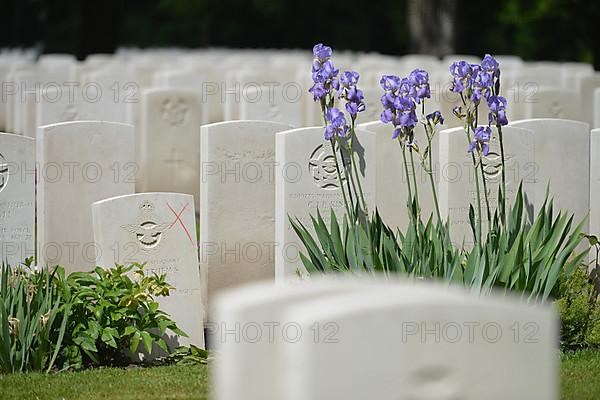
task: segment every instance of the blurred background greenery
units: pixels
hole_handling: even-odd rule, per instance
[[[209,46],[279,48],[310,48],[315,42],[323,41],[339,49],[374,51],[390,54],[402,54],[419,51],[419,37],[411,39],[407,13],[418,12],[421,22],[430,26],[446,19],[452,22],[452,51],[457,54],[514,54],[530,60],[585,61],[600,65],[600,0],[385,0],[374,1],[356,0],[335,1],[238,0],[0,0],[0,13],[2,24],[0,47],[33,46],[46,53],[72,53],[82,58],[91,53],[113,52],[118,46],[158,47],[163,46],[198,47]]]

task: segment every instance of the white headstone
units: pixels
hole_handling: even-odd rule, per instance
[[[207,111],[207,122],[213,123],[223,121],[223,107],[220,90],[223,83],[223,79],[219,78],[219,74],[213,69],[205,68],[201,70],[171,70],[159,72],[161,83],[167,87],[185,90],[194,90],[201,94],[202,104]]]
[[[528,119],[537,118],[551,118],[580,120],[583,118],[581,104],[581,100],[577,92],[558,89],[550,89],[541,87],[530,96],[523,97],[524,109],[524,118]]]
[[[590,233],[600,238],[600,129],[595,129],[591,131],[590,160],[590,229]]]
[[[318,400],[335,399],[354,400],[372,398],[383,400],[444,399],[489,399],[494,400],[539,398],[556,400],[558,396],[558,322],[551,307],[529,307],[509,298],[477,298],[445,292],[436,287],[409,290],[408,284],[395,287],[361,291],[304,302],[287,310],[283,319],[296,323],[288,334],[296,343],[291,340],[284,345],[279,370],[286,389],[285,398],[290,400],[311,399]],[[274,378],[265,376],[265,385]],[[502,379],[498,379],[498,372],[502,370]]]
[[[169,314],[178,325],[189,337],[171,337],[172,348],[182,345],[193,345],[204,348],[204,333],[203,329],[204,309],[202,302],[196,234],[194,201],[191,195],[171,193],[142,193],[109,198],[92,204],[93,225],[97,264],[102,267],[108,268],[118,264],[145,263],[144,270],[146,275],[166,275],[167,282],[175,288],[169,296],[157,298],[162,310]]]
[[[377,166],[377,181],[376,188],[377,208],[384,222],[393,229],[400,228],[404,233],[409,221],[409,216],[407,207],[408,193],[405,170],[401,154],[401,147],[397,140],[392,139],[393,126],[376,121],[359,125],[361,129],[372,131],[376,134],[377,146],[376,162]],[[435,208],[430,180],[426,170],[421,163],[418,155],[413,155],[415,162],[415,169],[417,173],[417,188],[419,192],[419,197],[422,219],[426,222],[431,215],[435,218]],[[437,185],[439,177],[438,144],[439,131],[433,138],[430,157],[431,157],[435,184],[438,193]],[[422,152],[427,146],[427,138],[423,129],[418,126],[415,136]],[[410,175],[411,182],[412,186],[412,175]],[[411,172],[410,165],[408,171]]]
[[[568,62],[562,64],[562,80],[563,88],[567,90],[577,90],[581,95],[581,88],[580,83],[581,79],[587,76],[594,76],[594,69],[592,65],[587,63]]]
[[[381,103],[381,98],[383,94],[383,90],[379,87],[366,87],[362,89],[364,97],[365,108],[364,112],[360,113],[358,117],[358,121],[366,123],[380,120],[380,117],[383,110],[383,107]],[[320,108],[315,104],[311,106],[317,110]]]
[[[11,126],[9,126],[9,119],[13,120],[13,98],[18,95],[18,85],[10,79],[11,72],[20,69],[25,68],[29,65],[23,61],[7,60],[2,59],[0,62],[0,84],[2,84],[2,97],[0,101],[0,131],[6,132],[10,132]]]
[[[249,88],[242,93],[239,114],[241,120],[260,120],[284,123],[296,127],[302,126],[304,122],[304,114],[302,96],[309,95],[303,93],[299,86],[290,85],[286,87],[271,87],[261,86]]]
[[[581,98],[582,121],[586,122],[590,125],[594,123],[594,113],[598,111],[598,106],[594,106],[594,92],[600,88],[600,72],[596,72],[595,74],[579,76],[577,81],[579,84],[578,88]]]
[[[35,252],[34,244],[35,230],[35,143],[34,139],[12,134],[0,133],[0,263],[7,261],[11,266],[23,262],[26,258],[34,256]]]
[[[574,213],[575,223],[582,221],[588,214],[590,208],[589,199],[590,162],[588,157],[590,146],[589,124],[583,122],[557,119],[534,119],[511,122],[510,126],[531,130],[534,136],[535,168],[533,177],[535,182],[533,201],[535,212],[540,209],[545,199],[545,194],[549,184],[550,189],[549,196],[554,202],[555,209],[561,209],[570,213]]]
[[[275,251],[276,279],[281,280],[296,277],[304,271],[298,252],[304,250],[289,221],[288,216],[303,223],[305,227],[312,229],[311,215],[316,217],[318,209],[325,222],[329,222],[331,209],[335,211],[338,218],[345,214],[345,207],[335,166],[331,143],[323,138],[324,127],[312,127],[279,132],[276,136],[276,186],[275,219],[277,247]],[[370,212],[374,210],[376,177],[376,138],[373,132],[357,130],[357,135],[363,150],[356,150],[356,158],[362,177],[362,189]],[[338,155],[340,170],[342,161]],[[345,180],[341,183],[347,185]]]
[[[208,295],[211,299],[220,290],[263,279],[274,279],[275,271],[274,253],[275,241],[275,133],[290,129],[289,125],[263,121],[232,121],[202,126],[201,130],[202,144],[200,191],[201,191],[200,212],[201,268],[204,283],[208,282]]]
[[[251,285],[234,290],[218,296],[214,322],[208,324],[207,331],[209,344],[213,345],[219,356],[215,361],[214,370],[215,399],[220,400],[259,399],[264,400],[277,400],[285,398],[282,379],[270,379],[269,383],[265,384],[265,377],[275,378],[280,376],[279,364],[281,355],[280,350],[286,339],[287,330],[293,331],[294,322],[283,320],[285,310],[293,305],[358,289],[363,286],[368,286],[369,282],[343,279],[312,280],[301,284],[275,286],[273,282]],[[253,369],[247,367],[254,363]]]
[[[40,126],[62,122],[77,121],[105,121],[125,123],[127,121],[126,106],[122,98],[114,98],[114,93],[106,92],[97,88],[88,90],[84,90],[80,87],[57,86],[44,91],[39,102],[37,103],[36,118],[36,126]]]
[[[95,267],[95,259],[92,224],[91,203],[111,197],[133,193],[136,169],[134,161],[134,150],[132,126],[123,124],[92,121],[53,124],[38,128],[38,133],[36,142],[38,169],[37,206],[38,261],[43,265],[62,265],[69,271],[87,271]]]
[[[443,219],[449,218],[452,240],[458,245],[462,244],[471,245],[473,241],[473,236],[469,222],[469,205],[474,207],[476,221],[478,216],[477,196],[472,156],[467,151],[469,145],[466,134],[461,127],[441,131],[439,135],[439,151],[440,173],[439,189],[440,209]],[[506,177],[506,208],[508,212],[512,206],[521,180],[523,184],[523,190],[527,197],[528,201],[532,201],[535,178],[536,166],[534,156],[534,141],[533,132],[525,129],[513,127],[503,127],[503,139],[505,151]],[[502,166],[501,162],[499,137],[496,128],[492,128],[492,136],[490,142],[490,150],[488,156],[483,158],[483,164],[489,191],[489,199],[492,217],[497,205]],[[480,184],[482,219],[482,233],[485,234],[487,227],[487,216],[484,196],[483,183]]]
[[[540,87],[555,88],[562,88],[562,82],[563,68],[560,62],[540,61],[538,62],[529,62],[525,64],[523,68],[528,75],[535,76],[534,82]]]
[[[260,67],[251,68],[253,67],[246,66],[242,69],[237,67],[227,72],[225,76],[225,83],[221,88],[221,99],[224,105],[224,117],[225,121],[241,119],[240,114],[240,106],[247,96],[246,92],[251,91],[261,86],[271,87],[275,90],[280,91],[284,88],[294,84],[296,73],[294,69],[275,69]]]
[[[199,200],[200,127],[205,119],[199,94],[192,92],[170,89],[151,89],[143,92],[141,104],[141,137],[137,140],[141,174],[140,191],[173,192],[179,192],[193,195],[197,205]]]
[[[593,123],[592,127],[595,129],[600,127],[600,88],[596,88],[594,92],[594,96],[593,100],[594,108]]]

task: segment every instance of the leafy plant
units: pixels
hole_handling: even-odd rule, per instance
[[[61,353],[65,367],[77,368],[87,365],[120,365],[129,363],[134,355],[142,349],[148,354],[153,353],[155,345],[166,353],[170,350],[163,336],[169,332],[182,336],[187,336],[166,313],[160,310],[155,297],[168,296],[172,288],[165,280],[164,276],[145,276],[142,265],[135,264],[128,266],[118,265],[111,269],[96,268],[92,273],[72,273],[65,282],[70,286],[72,295],[72,308],[67,330],[69,334],[65,341],[65,346]]]
[[[425,100],[431,96],[427,71],[416,69],[406,78],[386,74],[380,79],[383,90],[381,122],[393,124],[393,139],[397,139],[400,145],[408,196],[407,206],[410,222],[406,231],[394,233],[381,219],[377,212],[370,218],[361,188],[357,165],[353,158],[352,145],[357,141],[355,127],[356,116],[364,109],[362,93],[356,86],[359,76],[356,72],[347,71],[337,77],[338,71],[331,62],[332,49],[319,43],[314,48],[313,76],[314,86],[309,90],[320,104],[325,123],[325,140],[331,140],[335,158],[337,142],[342,161],[345,147],[349,149],[349,162],[335,163],[340,184],[346,211],[341,226],[332,210],[328,227],[319,213],[312,220],[312,230],[290,217],[292,227],[306,248],[306,254],[299,255],[308,272],[326,272],[338,271],[399,273],[414,277],[461,283],[478,294],[486,294],[495,288],[519,292],[529,301],[546,301],[554,291],[560,275],[572,275],[588,252],[577,253],[576,249],[582,241],[581,230],[583,222],[574,227],[573,214],[560,212],[555,216],[552,201],[546,200],[531,223],[526,216],[527,205],[520,186],[511,210],[507,210],[504,143],[502,127],[508,124],[506,99],[500,96],[500,70],[498,62],[487,54],[480,65],[461,61],[453,63],[450,69],[452,76],[451,90],[459,95],[463,103],[452,111],[462,121],[473,166],[477,199],[475,205],[469,205],[469,222],[473,236],[473,248],[453,245],[448,221],[442,221],[432,170],[431,145],[438,126],[445,121],[439,110],[425,116]],[[492,128],[496,129],[500,145],[501,171],[497,209],[493,211],[490,201],[489,179],[485,174],[484,161],[490,150]],[[415,154],[429,175],[436,219],[432,216],[426,222],[422,221],[415,165]],[[425,148],[420,148],[415,139],[415,128],[420,122],[427,137]],[[489,126],[478,126],[480,105],[484,100],[487,104]],[[343,99],[352,123],[347,124],[343,113],[335,107],[335,99]]]
[[[599,294],[593,278],[596,273],[588,274],[584,268],[579,268],[569,277],[562,275],[558,285],[558,296],[556,303],[561,319],[562,326],[561,333],[561,347],[566,350],[574,350],[592,346],[596,347],[600,346],[600,303]]]
[[[579,233],[582,224],[573,228],[573,217],[560,213],[553,217],[552,201],[541,208],[533,224],[529,224],[524,214],[525,201],[519,188],[515,203],[510,211],[506,227],[497,222],[481,248],[476,245],[471,251],[461,250],[452,244],[447,225],[433,222],[431,217],[426,224],[416,217],[416,204],[413,204],[411,221],[404,235],[399,231],[395,234],[382,220],[377,212],[367,224],[350,224],[345,216],[341,226],[332,210],[330,217],[330,225],[326,224],[320,214],[312,218],[312,232],[298,220],[292,220],[292,227],[306,247],[306,254],[299,254],[308,273],[352,272],[357,273],[399,273],[410,277],[441,280],[461,284],[477,293],[486,294],[497,288],[521,293],[525,299],[545,302],[552,293],[561,273],[567,276],[574,272],[588,252],[574,253],[582,239]]]
[[[2,263],[0,275],[0,372],[5,373],[31,371],[48,371],[53,367],[65,336],[70,306],[68,299],[70,295],[68,287],[60,284],[64,271],[58,268],[53,271],[45,269],[38,272],[32,268],[32,259],[28,259],[23,265],[12,267],[6,263]]]
[[[208,364],[210,357],[210,353],[206,350],[193,345],[188,346],[181,346],[176,348],[172,353],[167,356],[156,359],[152,364],[155,365],[197,365]]]
[[[377,210],[366,224],[351,224],[344,215],[341,226],[335,213],[331,211],[329,227],[324,221],[319,211],[316,218],[312,217],[312,226],[316,236],[315,240],[311,231],[299,220],[291,220],[292,227],[307,248],[306,255],[299,253],[304,265],[308,272],[322,273],[343,272],[401,273],[417,277],[445,277],[452,279],[455,270],[461,266],[463,255],[452,246],[445,226],[433,223],[432,218],[425,225],[418,219],[413,219],[405,236],[399,231],[395,232],[383,222]]]

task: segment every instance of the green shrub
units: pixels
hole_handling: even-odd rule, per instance
[[[576,270],[570,277],[562,276],[558,285],[558,295],[556,304],[561,320],[561,346],[566,350],[571,350],[592,347],[600,347],[600,301],[598,289],[598,265],[593,269],[591,273],[587,274],[587,270],[585,266]]]
[[[155,345],[167,354],[171,352],[164,338],[167,333],[173,333],[183,336],[187,336],[168,315],[159,309],[159,305],[155,298],[161,296],[168,296],[172,288],[165,280],[165,276],[144,276],[143,266],[135,264],[130,266],[118,265],[111,269],[96,268],[92,273],[72,273],[66,281],[72,292],[72,308],[63,350],[61,354],[64,367],[77,368],[88,365],[122,365],[130,363],[137,352],[142,350],[149,354],[157,351]]]
[[[70,306],[65,300],[68,296],[68,289],[58,283],[57,275],[61,272],[44,270],[38,272],[32,269],[30,258],[25,264],[13,268],[5,263],[1,265],[0,277],[0,373],[50,370],[53,366],[61,346],[64,337]]]
[[[172,355],[164,337],[169,334],[186,335],[167,314],[160,310],[156,297],[168,296],[172,288],[165,280],[164,276],[145,276],[141,265],[117,266],[107,270],[98,267],[92,272],[76,272],[66,277],[64,268],[34,270],[29,259],[24,265],[13,267],[3,263],[0,272],[0,373],[31,371],[49,371],[54,368],[73,369],[88,366],[128,365],[139,351],[154,355]],[[179,348],[173,360],[200,358],[204,353]]]
[[[573,227],[573,217],[561,213],[554,215],[552,204],[544,204],[531,225],[524,214],[525,202],[520,188],[515,203],[509,213],[507,225],[496,223],[488,233],[481,247],[476,246],[471,250],[464,250],[452,244],[447,224],[433,223],[431,217],[426,224],[417,216],[415,203],[410,210],[411,220],[405,233],[396,233],[383,222],[376,211],[372,218],[363,223],[353,223],[345,216],[341,225],[332,211],[329,227],[318,212],[312,223],[315,234],[298,220],[290,219],[293,229],[306,247],[306,254],[299,254],[308,273],[354,272],[381,273],[398,273],[412,277],[441,280],[460,284],[477,293],[486,294],[497,288],[519,293],[526,299],[544,301],[554,294],[556,284],[561,273],[567,276],[578,268],[587,251],[576,254],[575,250],[582,240],[580,233],[581,225]]]

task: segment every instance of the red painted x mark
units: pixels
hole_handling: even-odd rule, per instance
[[[175,224],[176,224],[178,221],[185,232],[191,243],[193,244],[193,240],[188,230],[183,222],[180,217],[188,206],[189,204],[190,203],[185,204],[185,205],[178,214],[168,202],[166,203],[168,207],[175,216],[175,220],[172,222],[168,229],[169,229]]]

